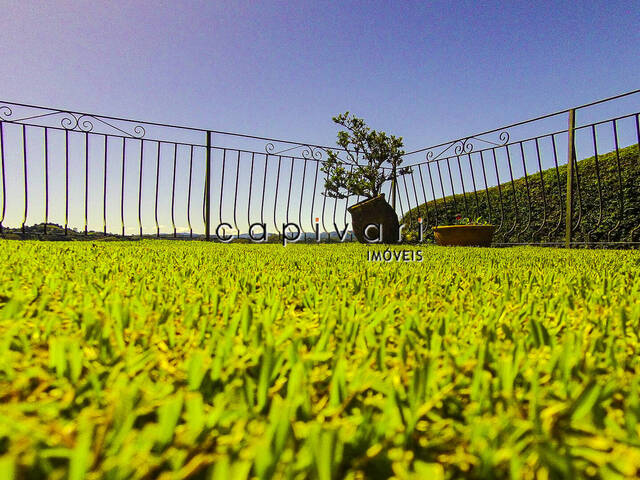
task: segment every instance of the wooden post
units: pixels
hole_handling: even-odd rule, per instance
[[[570,248],[571,244],[572,224],[572,219],[573,207],[572,203],[573,181],[573,168],[576,156],[575,155],[575,145],[574,141],[575,125],[575,109],[569,109],[568,140],[568,151],[567,174],[567,181],[566,192],[567,196],[566,205],[566,222],[565,245],[566,248]]]
[[[211,194],[210,196],[211,173],[211,139],[212,135],[210,131],[207,131],[207,144],[206,151],[205,194],[204,200],[205,202],[205,236],[207,241],[211,240],[210,239],[210,207],[210,203]]]

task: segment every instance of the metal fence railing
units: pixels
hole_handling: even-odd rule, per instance
[[[70,235],[158,236],[218,239],[233,236],[247,237],[251,228],[277,235],[298,227],[303,238],[312,238],[318,230],[325,240],[350,224],[347,207],[361,198],[334,199],[324,195],[324,174],[320,171],[328,149],[339,152],[339,148],[255,136],[97,115],[0,101],[1,234],[17,233],[62,237]],[[610,244],[637,245],[640,241],[639,89],[629,93],[404,154],[404,165],[411,165],[411,172],[385,185],[387,198],[396,197],[396,210],[405,223],[416,226],[420,217],[424,229],[451,222],[455,216],[482,217],[496,225],[496,244],[536,243],[553,245]]]
[[[480,217],[496,225],[494,244],[540,244],[573,246],[589,244],[640,245],[640,129],[639,125],[640,89],[625,94],[543,116],[530,120],[410,152],[405,156],[425,155],[424,161],[412,162],[412,173],[397,180],[399,207],[406,223],[416,225],[419,217],[424,228],[451,223],[459,215],[466,217]],[[608,117],[610,112],[632,111]],[[576,116],[584,119],[582,125],[575,122]]]
[[[269,138],[110,117],[0,101],[0,142],[2,186],[2,201],[0,213],[0,234],[16,230],[23,234],[66,235],[78,232],[85,235],[154,236],[224,238],[230,235],[246,236],[253,224],[264,224],[259,233],[280,234],[284,224],[295,224],[303,235],[321,230],[325,239],[338,225],[342,230],[347,223],[347,200],[331,202],[324,195],[324,181],[319,169],[327,150],[336,148]]]

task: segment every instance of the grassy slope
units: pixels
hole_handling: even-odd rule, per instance
[[[557,175],[555,168],[543,171],[543,177],[546,208],[543,199],[539,172],[530,173],[529,178],[531,209],[530,222],[527,229],[529,202],[524,178],[501,184],[501,193],[497,186],[488,189],[489,202],[485,190],[478,191],[478,209],[473,192],[467,194],[468,212],[464,211],[464,199],[462,194],[455,195],[455,207],[452,196],[446,197],[446,207],[442,199],[437,200],[438,220],[441,225],[453,223],[456,215],[491,218],[493,224],[502,226],[496,233],[494,242],[545,242],[562,241],[565,229],[566,189],[566,164],[559,167]],[[615,151],[598,156],[600,170],[602,193],[602,220],[599,226],[600,209],[594,156],[578,161],[581,206],[575,192],[574,217],[574,229],[581,211],[582,218],[574,236],[575,241],[631,241],[631,233],[636,228],[633,237],[634,242],[640,240],[640,158],[637,145],[619,150],[623,189],[623,217],[620,217],[617,159]],[[433,225],[435,209],[433,201],[428,202],[429,216],[425,215],[426,211],[425,204],[407,214],[404,221],[414,229],[417,217],[429,218]],[[500,194],[502,194],[503,217],[500,213]],[[517,209],[514,205],[513,196],[514,186]],[[560,179],[560,189],[558,189],[558,175]],[[546,211],[546,221],[542,222]],[[492,207],[490,216],[489,203]],[[619,226],[614,229],[619,220]]]
[[[168,478],[249,478],[352,478],[444,478],[532,478],[533,472],[566,478],[597,475],[619,478],[640,474],[640,303],[640,252],[570,251],[520,247],[507,250],[425,247],[423,263],[366,262],[366,252],[373,248],[360,245],[218,245],[167,241],[99,244],[0,241],[0,456],[0,477],[73,478]]]

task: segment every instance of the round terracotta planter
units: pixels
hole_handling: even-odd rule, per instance
[[[383,243],[389,244],[398,242],[399,230],[399,221],[396,213],[390,205],[386,202],[384,194],[378,195],[380,196],[365,200],[349,207],[348,210],[352,218],[352,231],[360,243],[373,243],[367,241],[364,235],[364,231],[367,225],[372,224],[382,224],[382,235]],[[367,232],[370,239],[376,239],[378,236],[377,228],[371,226]]]
[[[495,229],[495,225],[452,225],[450,226],[443,226],[433,227],[434,235],[437,244],[444,246],[490,246]]]

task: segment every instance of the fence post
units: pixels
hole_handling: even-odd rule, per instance
[[[566,193],[567,197],[566,204],[566,222],[565,245],[566,248],[570,248],[571,244],[572,224],[572,210],[573,174],[573,167],[575,160],[575,145],[574,141],[575,125],[575,109],[569,109],[568,132],[568,151],[567,174],[567,180]]]
[[[392,207],[395,211],[396,205],[396,183],[397,185],[396,178],[397,180],[396,173],[396,165],[394,162],[392,172],[392,197],[391,199],[392,203]]]
[[[205,236],[207,241],[211,240],[210,239],[210,202],[211,164],[211,131],[207,131],[206,161],[205,184]]]

